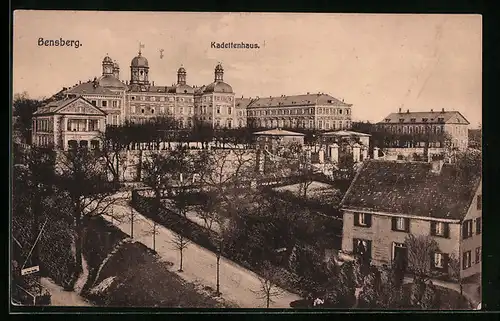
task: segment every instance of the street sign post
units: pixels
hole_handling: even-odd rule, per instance
[[[31,266],[33,267],[26,268],[21,270],[21,275],[25,276],[26,275],[32,274],[38,272],[39,272],[40,269],[39,266]]]

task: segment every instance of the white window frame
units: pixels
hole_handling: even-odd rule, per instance
[[[444,268],[444,258],[443,253],[436,252],[433,256],[434,267],[439,268]]]
[[[463,258],[466,264],[465,267],[465,269],[470,268],[472,265],[472,253],[471,251],[468,251],[464,252]]]
[[[395,259],[395,251],[396,253],[395,249],[398,248],[406,248],[406,245],[403,243],[393,242],[392,245],[392,253],[391,258],[392,256],[392,261],[396,260]]]
[[[358,224],[362,226],[367,226],[368,224],[366,222],[366,214],[364,213],[359,213],[358,216],[359,219]]]
[[[435,222],[435,234],[438,236],[444,236],[445,232],[445,223],[441,222]]]
[[[401,217],[397,217],[396,220],[396,229],[400,231],[405,231],[406,229],[406,222],[405,218]]]

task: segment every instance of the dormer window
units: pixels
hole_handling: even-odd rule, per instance
[[[438,118],[438,122],[444,122],[444,118]]]
[[[415,123],[416,122],[416,118],[412,118],[411,117],[410,122]]]
[[[427,122],[428,120],[428,118],[422,118],[422,122]]]
[[[404,123],[405,119],[402,118],[400,119],[399,120],[400,123]]]
[[[391,120],[392,119],[385,119],[385,120],[388,124]]]

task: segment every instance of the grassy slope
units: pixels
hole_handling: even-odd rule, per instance
[[[439,310],[470,310],[471,308],[467,299],[459,293],[453,290],[436,285],[436,287],[439,292],[440,300],[441,304]],[[411,289],[411,283],[403,285],[403,292],[405,297],[405,301],[409,301],[409,297]]]
[[[115,277],[114,281],[101,295],[86,294],[86,296],[98,305],[109,306],[152,307],[201,307],[211,308],[225,306],[208,295],[199,291],[193,284],[185,282],[181,277],[168,269],[171,263],[161,261],[153,252],[141,243],[124,243],[112,258],[111,257],[103,268],[95,285],[109,277]],[[89,284],[93,284],[98,269],[102,261],[117,243],[127,236],[100,218],[96,218],[87,222],[86,243],[86,256],[91,270]]]

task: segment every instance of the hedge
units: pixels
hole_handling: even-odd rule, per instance
[[[162,207],[159,214],[153,213],[153,198],[141,196],[137,191],[133,191],[132,205],[137,211],[178,234],[182,234],[193,242],[213,252],[217,251],[216,241],[212,237],[203,227],[180,215],[168,209]],[[260,266],[258,263],[253,264],[238,251],[240,249],[235,249],[229,246],[225,246],[222,251],[222,255],[228,259],[254,272],[258,273]],[[286,290],[293,293],[302,292],[298,287],[300,284],[296,275],[280,267],[281,275],[278,279],[273,280],[277,285]]]

